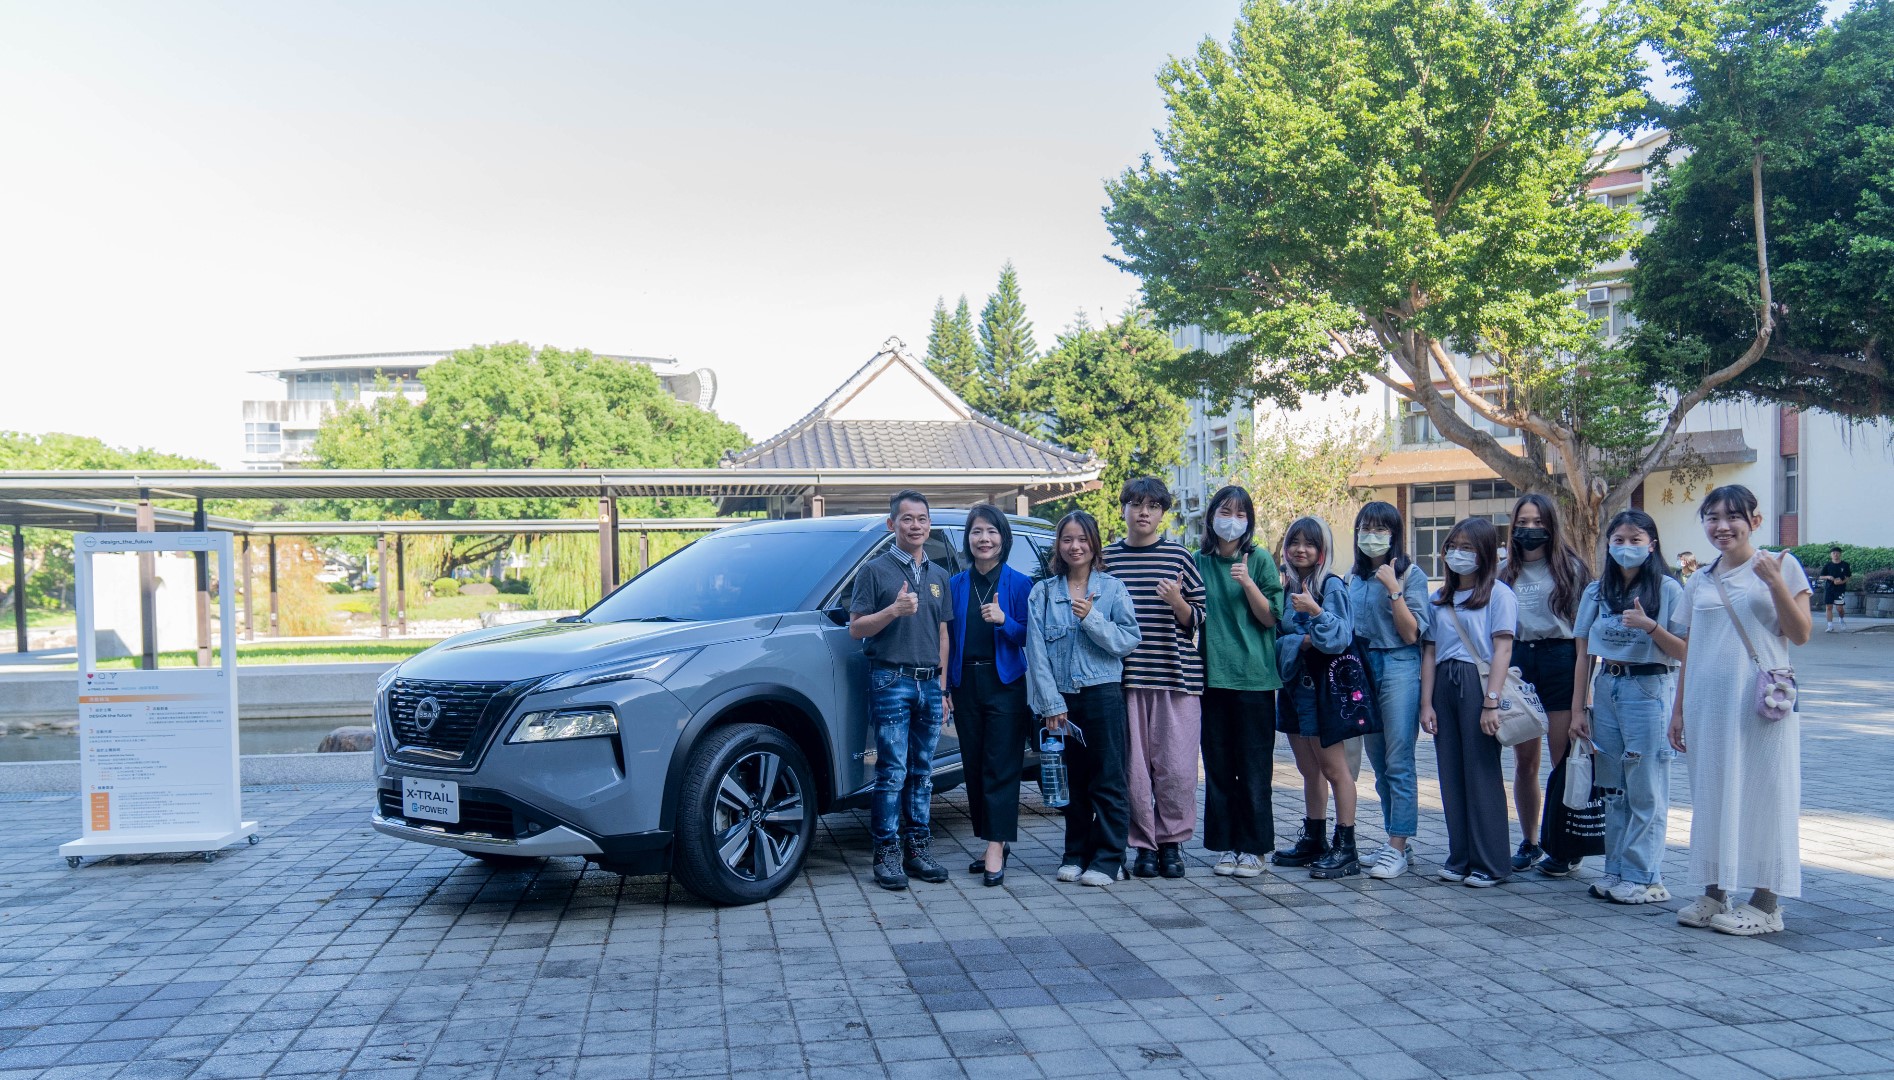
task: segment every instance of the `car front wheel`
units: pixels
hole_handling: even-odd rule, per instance
[[[712,731],[694,748],[686,768],[677,819],[675,872],[685,887],[712,903],[733,905],[761,902],[777,895],[799,874],[813,836],[815,821],[813,773],[800,748],[782,732],[761,725],[740,724]]]

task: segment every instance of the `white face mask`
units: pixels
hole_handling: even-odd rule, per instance
[[[1451,550],[1445,553],[1445,561],[1450,569],[1455,573],[1461,575],[1469,575],[1477,571],[1480,565],[1480,559],[1476,553],[1457,550]]]
[[[1391,547],[1391,534],[1383,532],[1372,532],[1365,531],[1357,533],[1357,546],[1361,552],[1371,558],[1377,558],[1387,554]]]
[[[1242,517],[1219,516],[1212,519],[1212,526],[1216,535],[1224,541],[1235,541],[1241,538],[1248,528],[1248,520]]]

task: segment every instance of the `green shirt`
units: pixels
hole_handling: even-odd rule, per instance
[[[1231,577],[1230,568],[1236,560],[1198,551],[1194,556],[1206,591],[1203,643],[1206,671],[1205,685],[1212,688],[1251,691],[1270,691],[1282,689],[1276,655],[1277,629],[1260,624],[1250,609],[1243,587]],[[1249,575],[1279,616],[1283,609],[1284,596],[1279,573],[1272,557],[1259,546],[1246,557]]]

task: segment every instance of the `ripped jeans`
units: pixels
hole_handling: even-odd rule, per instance
[[[1665,851],[1670,771],[1675,754],[1667,740],[1667,728],[1676,690],[1674,675],[1612,676],[1600,671],[1595,677],[1592,700],[1592,739],[1595,745],[1594,783],[1605,792],[1605,873],[1639,885],[1660,882]]]

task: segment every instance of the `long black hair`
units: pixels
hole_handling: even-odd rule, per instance
[[[1650,537],[1650,555],[1629,582],[1625,581],[1621,570],[1608,554],[1605,569],[1598,582],[1600,599],[1605,609],[1616,615],[1632,608],[1634,600],[1641,604],[1646,614],[1655,619],[1660,611],[1663,582],[1667,573],[1656,524],[1653,518],[1642,510],[1626,509],[1614,515],[1605,531],[1607,550],[1611,534],[1626,525],[1642,530]]]
[[[1237,552],[1245,556],[1255,550],[1254,535],[1256,524],[1256,517],[1252,498],[1245,488],[1235,485],[1229,485],[1219,489],[1210,499],[1205,512],[1203,536],[1200,543],[1200,551],[1206,555],[1216,555],[1222,539],[1215,533],[1213,524],[1218,511],[1224,502],[1233,500],[1245,517],[1247,526],[1237,543]]]
[[[1072,568],[1065,560],[1058,546],[1058,539],[1068,524],[1077,525],[1091,546],[1091,570],[1095,572],[1104,570],[1103,552],[1097,520],[1084,510],[1074,510],[1063,516],[1058,523],[1054,535],[1054,545],[1048,561],[1047,574],[1052,577],[1065,577]]]
[[[1483,609],[1489,602],[1496,578],[1495,566],[1498,550],[1497,531],[1491,521],[1484,517],[1470,517],[1455,523],[1442,544],[1443,584],[1435,595],[1434,603],[1438,606],[1452,606],[1455,593],[1463,589],[1471,589],[1471,594],[1465,604],[1467,610]],[[1458,538],[1471,546],[1479,561],[1479,567],[1470,575],[1462,576],[1446,564],[1445,555]]]
[[[1303,516],[1292,522],[1285,531],[1278,554],[1285,594],[1300,591],[1305,587],[1302,575],[1288,560],[1287,549],[1294,541],[1301,540],[1318,549],[1320,554],[1307,590],[1317,598],[1323,595],[1330,574],[1329,566],[1334,554],[1330,529],[1324,520],[1315,516]]]
[[[1509,558],[1499,575],[1500,579],[1511,587],[1527,561],[1517,539],[1516,524],[1520,510],[1529,505],[1537,509],[1542,527],[1548,532],[1546,560],[1554,584],[1547,605],[1554,615],[1568,623],[1575,619],[1580,598],[1591,578],[1590,565],[1572,546],[1565,535],[1558,509],[1552,499],[1538,492],[1529,492],[1516,499],[1511,512],[1515,531],[1509,536],[1508,549]]]
[[[1012,531],[1004,513],[995,505],[982,501],[970,507],[967,513],[966,528],[963,537],[963,550],[969,569],[974,565],[974,558],[970,546],[970,538],[973,527],[978,521],[985,521],[996,529],[1000,536],[1000,551],[997,560],[1002,564],[1007,563],[1013,544]]]
[[[1390,546],[1386,558],[1398,578],[1404,578],[1412,562],[1405,549],[1404,527],[1401,514],[1395,506],[1384,501],[1371,501],[1358,512],[1354,526],[1356,537],[1351,543],[1354,552],[1353,572],[1356,577],[1365,579],[1373,576],[1375,572],[1373,560],[1361,552],[1358,543],[1359,533],[1365,529],[1384,530],[1390,532]]]

